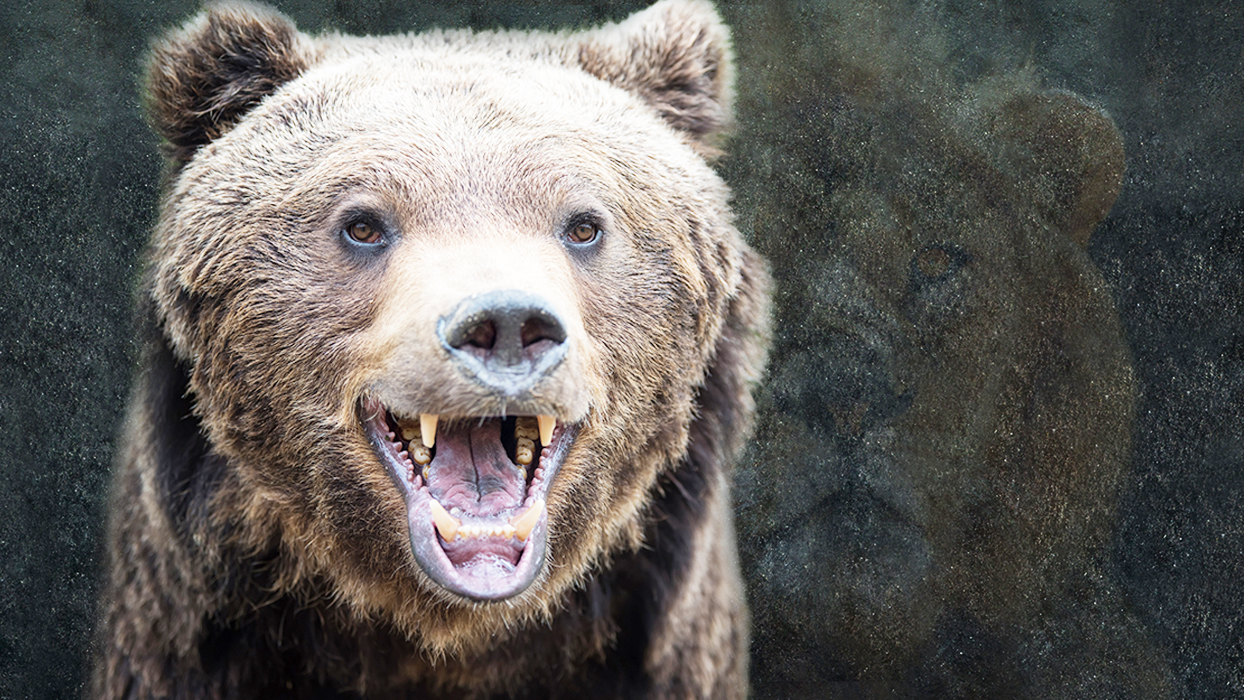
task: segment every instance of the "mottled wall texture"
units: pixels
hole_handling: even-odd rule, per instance
[[[806,2],[721,5],[737,36],[739,137],[719,166],[735,188],[740,226],[774,262],[780,312],[774,370],[761,396],[762,426],[739,475],[740,536],[757,625],[753,672],[760,697],[911,694],[1217,698],[1244,695],[1244,85],[1244,8],[1235,2],[1062,1]],[[146,42],[187,15],[183,2],[18,2],[0,6],[0,261],[0,641],[0,697],[60,698],[82,692],[93,623],[107,474],[135,358],[130,296],[154,213],[161,167],[156,140],[140,116],[137,79]],[[1085,132],[1075,109],[1015,109],[1011,97],[1069,90],[1114,118],[1127,159],[1118,200],[1082,249],[1024,238],[1062,192],[1023,164]],[[440,26],[577,27],[620,18],[646,3],[373,2],[276,2],[303,30],[383,33]],[[1119,388],[1060,422],[1035,409],[1011,419],[981,418],[975,435],[948,410],[975,397],[998,399],[985,379],[1001,366],[1044,392],[1024,406],[1061,406],[1049,396],[1099,382]],[[1097,335],[1068,331],[1073,283],[1092,291],[1099,345],[1122,341],[1089,371],[1077,370],[1076,340]],[[1024,480],[1009,470],[1060,451],[1065,474],[1090,474],[1088,482]],[[982,339],[980,357],[945,349],[957,323]],[[964,458],[986,429],[1026,438]],[[935,232],[912,258],[898,254],[913,229]],[[1023,344],[1040,346],[1042,375],[1017,359]],[[1010,216],[1006,247],[980,233]],[[962,288],[937,287],[961,267],[971,271]],[[1049,436],[1064,429],[1083,450]],[[946,413],[921,407],[941,395]],[[886,269],[907,275],[887,289]],[[1009,330],[990,335],[991,318]]]

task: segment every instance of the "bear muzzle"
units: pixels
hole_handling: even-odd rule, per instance
[[[475,601],[501,600],[521,594],[539,577],[544,567],[548,523],[547,492],[574,440],[587,411],[566,411],[585,403],[570,332],[558,309],[537,292],[502,288],[467,294],[436,318],[434,334],[438,352],[427,363],[414,384],[380,384],[360,405],[363,427],[374,450],[405,500],[412,554],[421,569],[439,588]],[[473,396],[470,409],[454,408],[452,397]],[[445,381],[428,383],[433,368]]]

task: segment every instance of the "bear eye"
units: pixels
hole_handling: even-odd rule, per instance
[[[948,272],[952,262],[949,254],[943,249],[939,247],[930,247],[917,254],[916,259],[916,265],[919,273],[929,278],[940,277]]]
[[[375,244],[380,242],[382,235],[380,228],[366,221],[356,221],[345,228],[344,233],[354,242],[367,245]]]
[[[914,282],[937,282],[948,278],[966,264],[971,262],[972,256],[961,248],[953,244],[945,243],[940,243],[927,246],[918,252],[911,262],[911,271]]]
[[[592,221],[588,220],[581,220],[572,224],[568,229],[566,233],[566,237],[568,241],[575,244],[584,245],[594,243],[601,235],[600,227]]]
[[[975,286],[969,265],[973,262],[973,254],[952,243],[936,243],[920,249],[911,260],[907,295],[903,303],[903,311],[917,327],[929,332],[947,328],[949,324],[970,311]]]

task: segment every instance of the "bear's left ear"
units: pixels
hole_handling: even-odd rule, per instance
[[[283,84],[297,77],[308,65],[308,51],[303,37],[289,19],[265,6],[245,4],[221,4],[210,8],[154,44],[148,61],[145,85],[145,107],[151,124],[165,140],[170,157],[179,164],[187,162],[197,149],[228,131],[248,111]]]
[[[1120,192],[1125,166],[1122,138],[1112,118],[1101,109],[1090,104],[1074,93],[1063,91],[1024,92],[1005,102],[993,120],[992,131],[1003,145],[1004,157],[1017,170],[1026,189],[1042,201],[1053,223],[1082,246],[1087,246],[1093,231],[1109,212]]]
[[[725,129],[731,121],[733,79],[730,34],[712,5],[702,0],[663,0],[645,10],[636,13],[620,23],[575,36],[578,41],[578,63],[585,71],[603,80],[639,95],[673,127],[692,136],[697,143],[708,145],[709,138]]]

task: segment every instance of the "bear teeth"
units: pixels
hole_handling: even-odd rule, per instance
[[[507,523],[482,524],[464,523],[458,518],[446,511],[438,501],[431,499],[429,505],[434,525],[441,538],[448,542],[452,542],[460,538],[477,538],[490,537],[513,538],[525,541],[538,520],[541,511],[534,505],[523,514],[512,519]]]
[[[534,442],[537,438],[544,447],[552,443],[552,438],[556,425],[556,419],[550,415],[539,415],[533,418],[529,416],[517,417],[515,427],[515,437],[521,439],[525,439]]]
[[[539,519],[541,508],[539,503],[533,503],[522,515],[510,519],[510,526],[514,529],[516,537],[521,541],[526,541],[527,538]]]
[[[419,420],[421,431],[421,441],[425,447],[430,448],[434,447],[437,427],[439,418],[438,414],[419,414]]]
[[[539,433],[536,420],[529,416],[517,417],[515,421],[515,429],[514,433],[516,438],[532,441],[539,437]]]
[[[441,537],[448,542],[453,541],[458,535],[459,531],[463,529],[461,521],[448,513],[440,503],[433,498],[429,502],[429,507],[431,511],[433,522]]]
[[[429,433],[434,436],[438,416],[432,415],[430,420],[426,419],[429,414],[421,414],[418,424],[409,420],[395,418],[402,441],[408,446],[403,453],[401,446],[397,445],[400,456],[422,466],[430,464],[432,457],[432,449],[428,442],[434,442],[434,437],[430,439],[424,439]],[[394,439],[394,434],[390,432],[390,439]]]
[[[494,537],[511,538],[516,536],[517,530],[513,525],[506,523],[505,524],[495,525],[462,524],[457,530],[456,537],[463,538],[473,538]]]
[[[421,465],[426,465],[430,464],[432,457],[430,448],[421,444],[416,444],[411,447],[410,454],[413,461]]]
[[[556,426],[556,420],[553,416],[547,415],[538,415],[537,418],[541,444],[545,446],[551,444],[554,430]]]
[[[388,437],[393,442],[400,435],[401,443],[396,443],[395,447],[403,459],[409,459],[415,465],[423,466],[425,480],[427,476],[426,467],[432,462],[439,415],[420,413],[417,421],[408,417],[392,416],[398,432],[389,432]],[[528,469],[534,460],[537,453],[536,440],[543,448],[551,444],[557,421],[552,415],[516,416],[514,429],[515,445],[514,459],[525,479]]]
[[[408,443],[418,442],[429,452],[435,445],[435,440],[439,418],[439,414],[419,414],[417,423],[405,417],[395,419],[398,423],[402,439]]]
[[[534,452],[534,443],[530,439],[524,438],[517,439],[516,454],[516,462],[524,467],[530,464],[532,460]]]

